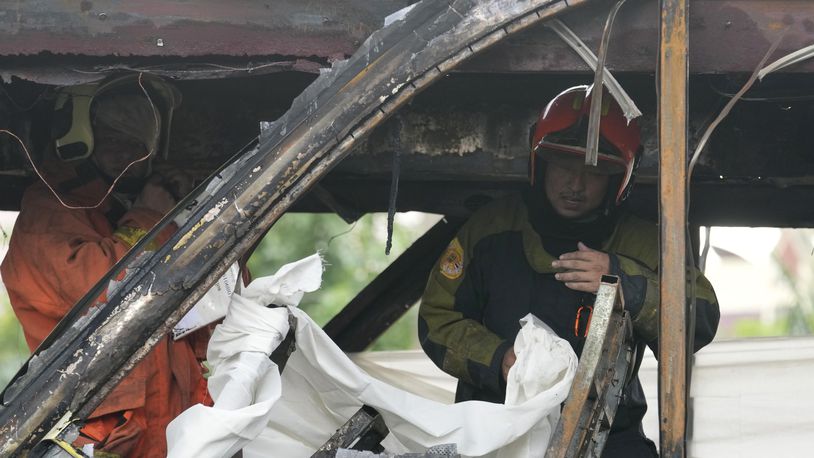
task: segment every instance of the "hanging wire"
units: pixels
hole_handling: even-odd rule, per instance
[[[686,247],[687,269],[690,279],[690,298],[687,313],[687,348],[693,350],[695,345],[696,299],[697,282],[691,264],[694,257],[690,227],[688,223],[688,217],[690,209],[691,185],[693,171],[708,140],[721,121],[728,115],[735,104],[754,83],[757,79],[759,72],[777,48],[785,35],[786,29],[776,40],[763,57],[749,79],[739,91],[731,98],[718,115],[709,125],[694,151],[689,163],[685,185],[686,189],[685,216],[687,223],[685,231],[686,239]],[[689,399],[691,390],[692,374],[694,363],[694,352],[686,359],[686,381],[685,385],[686,395]],[[709,238],[709,232],[706,239],[708,244]],[[684,420],[690,422],[689,417]]]
[[[385,250],[385,254],[389,256],[392,246],[392,239],[394,227],[394,221],[396,209],[396,202],[398,194],[400,171],[400,156],[402,147],[401,142],[402,131],[401,124],[399,121],[399,128],[395,136],[395,144],[393,157],[391,183],[388,207],[387,224],[387,238]]]
[[[326,251],[330,246],[333,241],[352,232],[355,228],[359,220],[357,219],[358,220],[354,221],[350,228],[342,232],[336,234],[330,237],[327,242],[325,247]]]
[[[779,95],[766,95],[760,96],[756,95],[752,96],[742,96],[739,100],[743,102],[788,102],[807,101],[814,100],[814,94],[789,94]],[[709,81],[708,86],[712,91],[721,96],[727,98],[732,98],[736,96],[736,93],[728,92],[716,86],[714,82]]]
[[[90,75],[102,75],[118,71],[144,72],[157,74],[172,75],[183,75],[206,74],[233,72],[242,72],[251,73],[263,69],[273,67],[283,67],[295,65],[297,61],[279,61],[277,62],[270,62],[254,66],[250,63],[245,66],[232,66],[207,62],[193,62],[185,65],[189,67],[195,66],[206,67],[210,67],[210,70],[185,69],[173,69],[173,65],[166,64],[142,66],[116,65],[111,66],[97,67],[93,70],[89,70],[78,68],[68,68],[73,72]]]
[[[696,164],[700,157],[701,153],[710,137],[717,127],[730,112],[739,99],[749,90],[757,79],[760,72],[768,59],[775,51],[781,42],[785,35],[785,31],[778,36],[778,37],[763,57],[748,80],[742,87],[729,101],[718,115],[708,127],[695,149],[691,159],[687,176],[688,186]]]
[[[387,238],[385,250],[385,254],[389,256],[392,246],[392,239],[394,228],[394,221],[396,209],[396,203],[398,192],[400,169],[400,146],[398,146],[394,152],[390,194],[387,219]]]

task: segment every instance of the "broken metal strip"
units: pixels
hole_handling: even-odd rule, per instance
[[[735,95],[730,98],[730,99],[721,111],[709,125],[696,146],[690,160],[688,176],[691,180],[694,169],[709,139],[716,128],[728,115],[733,107],[760,77],[761,71],[769,57],[774,53],[783,40],[784,34],[780,34],[769,48],[760,61],[747,81]]]
[[[380,443],[390,432],[379,412],[372,407],[364,405],[341,426],[335,432],[312,456],[312,458],[319,458],[334,457],[338,449],[349,449],[379,453],[383,451]]]
[[[614,20],[619,9],[624,4],[625,0],[618,0],[609,13],[604,27],[592,89],[590,110],[588,127],[586,148],[585,165],[597,166],[598,160],[598,149],[600,130],[600,123],[602,111],[603,85],[605,66],[609,44],[609,40]]]
[[[625,374],[630,363],[630,350],[624,350],[630,339],[629,319],[623,308],[623,299],[618,276],[602,276],[591,316],[588,334],[570,392],[546,453],[545,458],[569,458],[575,456],[600,456],[606,433],[612,423],[619,398],[612,397],[621,389],[624,382],[614,385],[608,382],[621,377],[616,372],[617,368],[621,369],[620,373]]]
[[[349,153],[351,147],[408,100],[444,74],[439,68],[448,70],[480,50],[557,13],[588,1],[527,0],[522,2],[503,0],[459,0],[448,3],[436,2],[421,3],[402,20],[373,35],[353,57],[320,76],[293,105],[283,121],[275,123],[256,150],[242,156],[234,165],[233,176],[206,192],[196,194],[198,206],[169,242],[148,256],[136,260],[135,254],[128,254],[109,275],[115,276],[127,266],[128,276],[89,319],[95,326],[80,326],[53,339],[51,352],[41,353],[40,367],[26,366],[27,373],[15,381],[22,386],[0,409],[0,454],[10,454],[33,446],[66,411],[74,411],[78,419],[86,418],[122,378],[141,360],[241,254],[251,246],[293,203]],[[88,311],[95,298],[86,296],[86,301],[76,306]],[[164,219],[164,225],[178,214],[178,209]],[[143,242],[149,242],[159,230],[155,229]]]
[[[688,48],[688,0],[661,0],[658,118],[659,122],[659,213],[660,243],[659,288],[660,296],[659,317],[658,374],[660,429],[660,452],[662,457],[681,458],[685,457],[687,348],[686,333],[687,326],[686,311],[687,298],[686,283],[686,240],[687,112]]]
[[[587,46],[564,22],[559,19],[553,19],[544,25],[553,31],[581,57],[586,64],[590,67],[592,71],[596,72],[598,68],[598,60],[596,56]],[[606,67],[603,69],[604,75],[603,79],[605,85],[621,107],[627,121],[629,122],[634,119],[642,116],[642,113],[628,94],[622,87],[611,72]]]
[[[762,68],[758,74],[758,79],[762,80],[764,77],[773,72],[809,59],[814,57],[814,45],[811,45],[804,48],[800,49],[781,58]],[[759,67],[763,65],[762,63]]]

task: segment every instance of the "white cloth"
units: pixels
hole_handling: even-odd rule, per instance
[[[245,299],[257,302],[262,305],[297,306],[305,293],[315,291],[320,287],[323,269],[321,257],[317,253],[301,260],[284,265],[274,275],[255,279],[241,294]]]
[[[235,296],[224,324],[234,336],[224,339],[219,327],[210,344],[210,362],[215,368],[209,386],[216,401],[216,407],[193,406],[171,423],[167,431],[170,456],[230,456],[243,447],[244,457],[308,457],[365,403],[381,413],[392,434],[383,442],[388,452],[399,453],[422,451],[431,446],[454,443],[463,456],[537,456],[544,451],[550,437],[538,432],[554,427],[559,416],[559,406],[566,399],[577,365],[576,357],[567,345],[568,356],[554,359],[565,365],[547,368],[558,376],[549,376],[550,386],[541,386],[542,391],[515,406],[473,401],[450,405],[426,399],[372,378],[353,363],[305,313],[295,307],[287,310],[297,318],[296,350],[289,359],[282,378],[274,364],[267,362],[267,350],[284,335],[281,327],[286,309],[268,309],[243,297]],[[238,394],[232,395],[230,383],[234,383]],[[279,318],[270,318],[271,312],[279,313]],[[261,330],[267,323],[273,330]],[[230,400],[224,404],[224,395]]]
[[[521,328],[515,340],[514,351],[518,359],[508,373],[507,390],[505,403],[509,405],[519,405],[529,400],[550,387],[564,376],[571,360],[575,360],[576,356],[568,342],[556,336],[550,327],[530,313],[520,320]],[[562,368],[559,372],[551,368]]]
[[[289,331],[288,308],[267,308],[263,305],[276,303],[296,306],[305,292],[315,291],[321,285],[322,259],[317,254],[284,266],[272,276],[259,278],[251,283],[241,294],[233,294],[223,323],[217,326],[208,346],[207,359],[213,370],[208,382],[208,388],[215,402],[213,408],[199,404],[188,409],[169,424],[167,430],[168,456],[232,456],[261,433],[271,414],[271,408],[281,395],[281,382],[277,366],[269,360],[269,356]]]
[[[559,337],[543,322],[530,313],[520,320],[521,328],[515,340],[514,349],[517,359],[515,364],[510,368],[507,379],[506,405],[522,405],[549,389],[562,379],[567,377],[567,372],[574,364],[574,371],[577,358],[569,343]],[[516,441],[501,450],[499,457],[523,457],[542,456],[542,450],[546,450],[559,420],[559,409],[554,409],[550,414],[535,424],[526,434],[524,440]]]
[[[402,350],[400,351],[369,351],[348,354],[349,358],[364,371],[375,378],[396,387],[428,399],[434,400],[446,404],[453,404],[457,385],[457,379],[439,369],[422,350]]]

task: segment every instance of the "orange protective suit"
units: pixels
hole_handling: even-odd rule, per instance
[[[114,206],[111,196],[98,209],[72,210],[62,205],[42,182],[37,182],[25,192],[20,213],[13,231],[8,252],[0,268],[14,310],[22,325],[28,345],[33,351],[80,298],[115,264],[144,233],[158,222],[162,215],[145,208],[131,208],[113,224],[107,214]],[[181,411],[206,399],[206,387],[202,365],[209,336],[209,330],[202,330],[178,341],[165,337],[153,350],[108,396],[92,415],[83,429],[77,444],[96,443],[96,449],[128,457],[151,457],[166,456],[165,427]],[[95,180],[71,191],[68,196],[60,195],[71,205],[93,205],[105,194],[106,187],[101,180]],[[175,228],[169,228],[160,235],[158,242],[163,243]]]

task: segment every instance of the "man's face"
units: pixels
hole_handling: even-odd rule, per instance
[[[146,157],[148,153],[146,146],[133,137],[109,128],[100,124],[94,131],[94,150],[92,158],[101,171],[112,178],[116,178],[124,171],[127,166],[133,162]],[[149,167],[149,158],[132,164],[124,176],[135,178],[145,178]]]
[[[544,188],[547,198],[556,212],[565,219],[577,219],[585,216],[599,207],[602,203],[606,194],[609,180],[609,175],[596,173],[594,167],[585,167],[584,158],[576,157],[558,157],[556,161],[547,162],[544,180]]]

